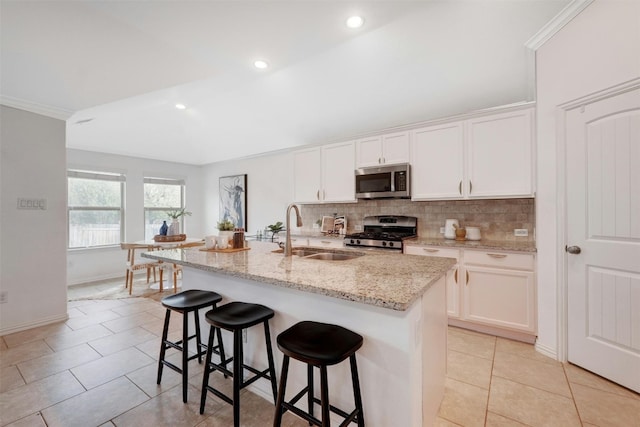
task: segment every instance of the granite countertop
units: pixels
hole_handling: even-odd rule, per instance
[[[419,238],[408,239],[403,242],[405,246],[437,246],[449,248],[464,249],[502,250],[516,252],[537,252],[535,242],[531,241],[510,241],[484,240],[474,241],[468,240],[462,241],[458,241],[454,239],[434,238]]]
[[[360,252],[366,255],[345,261],[327,261],[306,259],[295,255],[286,259],[282,253],[273,253],[278,247],[272,242],[248,241],[250,250],[229,253],[204,251],[199,248],[162,250],[144,253],[143,257],[160,260],[198,269],[255,281],[299,290],[405,312],[425,292],[456,263],[456,259],[448,258],[428,257],[376,251],[360,251],[352,249],[341,249],[340,251]],[[335,251],[327,248],[326,252]]]

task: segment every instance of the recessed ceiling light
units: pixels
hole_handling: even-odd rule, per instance
[[[364,22],[363,18],[359,16],[352,16],[347,19],[346,23],[347,27],[352,28],[358,28],[362,26]]]
[[[175,108],[183,110],[187,108],[186,107],[184,104],[182,104],[179,103],[175,105]]]
[[[259,69],[265,69],[268,67],[268,63],[266,61],[262,60],[257,60],[254,62],[254,66]]]

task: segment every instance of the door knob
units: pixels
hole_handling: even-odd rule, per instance
[[[567,252],[571,254],[580,254],[581,252],[581,248],[578,246],[565,246],[566,253]]]

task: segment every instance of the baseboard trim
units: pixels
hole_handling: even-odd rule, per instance
[[[537,336],[529,333],[508,330],[490,326],[476,324],[456,319],[450,318],[449,317],[448,322],[449,325],[482,333],[519,341],[534,344]]]
[[[65,315],[53,316],[37,320],[33,322],[25,323],[8,328],[4,328],[0,329],[0,336],[3,336],[37,327],[43,326],[54,323],[66,321],[68,318],[68,313],[63,314]]]
[[[535,346],[536,351],[542,354],[555,360],[558,360],[558,355],[556,350],[552,348],[539,343],[540,342],[536,342],[534,348]]]

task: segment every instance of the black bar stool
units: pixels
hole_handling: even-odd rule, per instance
[[[231,302],[205,314],[206,321],[211,324],[209,339],[209,349],[207,353],[202,389],[200,409],[200,414],[203,414],[206,401],[207,393],[209,391],[233,406],[234,426],[238,427],[240,423],[240,390],[261,378],[270,380],[275,403],[277,395],[277,387],[268,320],[274,316],[274,311],[262,305],[239,302]],[[268,362],[269,367],[265,371],[260,371],[243,363],[243,343],[242,334],[243,330],[260,323],[264,323],[264,329]],[[220,334],[220,329],[224,329],[233,333],[233,340],[234,344],[233,357],[225,360],[223,355],[220,364],[211,363],[214,331]],[[226,376],[233,376],[233,398],[229,397],[208,384],[210,373],[216,370],[221,372]],[[249,379],[244,381],[244,368],[255,375]],[[227,363],[233,361],[233,371],[227,370]]]
[[[158,367],[157,384],[161,383],[163,368],[165,365],[177,372],[182,374],[183,396],[183,402],[187,403],[188,371],[188,362],[198,357],[198,362],[202,364],[202,356],[206,354],[206,347],[201,341],[200,328],[198,310],[202,308],[209,307],[215,308],[217,303],[221,301],[222,297],[218,294],[211,291],[197,290],[186,290],[179,293],[165,297],[160,301],[166,310]],[[183,331],[181,340],[174,342],[167,340],[170,317],[172,310],[183,314]],[[182,352],[182,367],[179,367],[164,359],[167,348],[173,348]],[[195,322],[195,335],[188,336],[188,313],[193,311]],[[188,341],[196,337],[196,355],[188,356]],[[218,345],[215,350],[224,358],[221,336],[218,331]]]
[[[356,422],[359,427],[364,427],[364,420],[362,402],[355,353],[363,345],[363,337],[351,331],[340,326],[308,321],[304,321],[296,324],[278,335],[277,342],[279,349],[284,353],[280,384],[273,427],[280,427],[283,414],[288,410],[308,421],[310,425],[330,426],[329,414],[330,410],[346,419],[341,426]],[[355,408],[350,414],[329,404],[327,367],[341,362],[347,358],[350,359],[352,381],[354,396]],[[308,385],[288,402],[284,400],[290,357],[307,364]],[[321,399],[314,398],[313,373],[313,366],[320,368],[321,390]],[[308,413],[293,405],[307,393]],[[314,416],[313,403],[321,404],[321,421]]]

